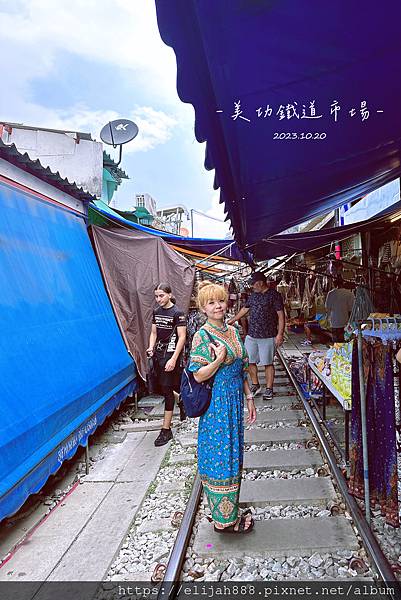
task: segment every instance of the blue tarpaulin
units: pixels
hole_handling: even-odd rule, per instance
[[[365,231],[380,228],[390,228],[392,223],[391,219],[400,216],[401,218],[401,202],[397,202],[373,218],[340,227],[336,227],[314,231],[310,231],[298,233],[281,235],[276,235],[256,244],[253,248],[254,254],[258,260],[266,260],[296,253],[301,253],[316,250],[330,245],[337,241],[342,241],[352,236]]]
[[[215,2],[200,0],[156,0],[159,30],[164,41],[175,50],[177,61],[177,88],[181,100],[193,104],[195,111],[195,133],[199,142],[207,141],[205,167],[215,170],[215,187],[221,188],[221,199],[230,218],[239,246],[245,247],[366,194],[399,176],[401,169],[401,112],[396,105],[401,93],[401,79],[398,74],[401,57],[401,38],[399,31],[401,4],[398,0],[388,0],[381,10],[343,0],[327,3],[316,0],[297,2],[290,0],[219,0]]]
[[[252,260],[266,260],[290,254],[313,251],[331,244],[337,241],[341,241],[366,230],[391,224],[390,219],[401,212],[401,202],[396,202],[379,213],[375,217],[347,225],[314,231],[309,231],[291,234],[276,235],[265,238],[259,242],[252,245],[252,250],[244,253],[248,263]],[[118,215],[114,217],[114,211],[97,207],[100,213],[109,215],[117,222],[132,225],[132,229],[140,230],[161,237],[169,242],[169,234],[165,237],[163,233],[131,222]],[[203,241],[198,238],[188,238],[188,249],[195,250],[194,242]],[[214,241],[222,247],[224,240],[204,240],[206,244]],[[184,247],[181,242],[173,245]],[[239,248],[234,244],[234,253]],[[227,249],[227,253],[231,250]]]
[[[190,238],[147,227],[133,222],[126,219],[104,203],[100,201],[91,204],[91,208],[106,217],[112,222],[126,226],[126,228],[141,231],[145,233],[163,238],[168,243],[180,247],[183,251],[189,250],[210,255],[215,254],[234,261],[250,262],[253,259],[249,253],[240,249],[234,240],[226,239],[221,240],[208,238]]]
[[[87,233],[85,222],[81,215],[13,184],[0,181],[1,218],[0,223],[0,463],[0,520],[16,511],[30,494],[39,490],[51,474],[57,471],[64,460],[70,458],[104,420],[136,387],[136,370],[122,340]]]

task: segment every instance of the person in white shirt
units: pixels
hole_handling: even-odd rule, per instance
[[[348,322],[353,306],[355,299],[354,294],[349,290],[344,288],[343,280],[341,276],[338,276],[334,282],[335,288],[328,293],[326,300],[326,307],[330,319],[333,339],[333,342],[344,342],[344,329]]]

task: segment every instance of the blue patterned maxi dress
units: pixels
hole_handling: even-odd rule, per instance
[[[207,323],[194,336],[192,346],[189,369],[194,372],[213,361],[209,349],[210,341],[204,331],[205,328],[219,343],[223,343],[227,349],[226,360],[220,367],[215,376],[211,401],[209,409],[199,420],[198,441],[198,469],[214,521],[224,525],[234,524],[238,517],[239,496],[243,461],[244,431],[244,413],[243,409],[244,399],[243,385],[247,366],[247,355],[237,329],[230,326],[217,328]]]

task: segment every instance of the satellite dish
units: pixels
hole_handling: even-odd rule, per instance
[[[134,139],[137,135],[139,131],[138,126],[134,122],[127,119],[117,119],[106,124],[102,129],[100,133],[100,137],[103,142],[114,147],[127,143]]]
[[[139,131],[138,127],[134,122],[127,119],[117,119],[106,124],[101,130],[100,135],[101,140],[106,144],[111,145],[115,148],[119,145],[120,147],[119,156],[119,160],[116,164],[117,167],[121,163],[122,155],[122,145],[134,139],[137,135]]]

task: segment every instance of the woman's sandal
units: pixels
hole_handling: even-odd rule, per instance
[[[252,513],[248,508],[247,510],[243,512],[238,521],[232,525],[224,528],[217,528],[214,524],[214,531],[219,533],[238,534],[244,534],[248,533],[252,530],[254,526],[254,521],[252,517],[248,527],[246,527],[246,516]],[[238,523],[238,529],[235,528]]]

